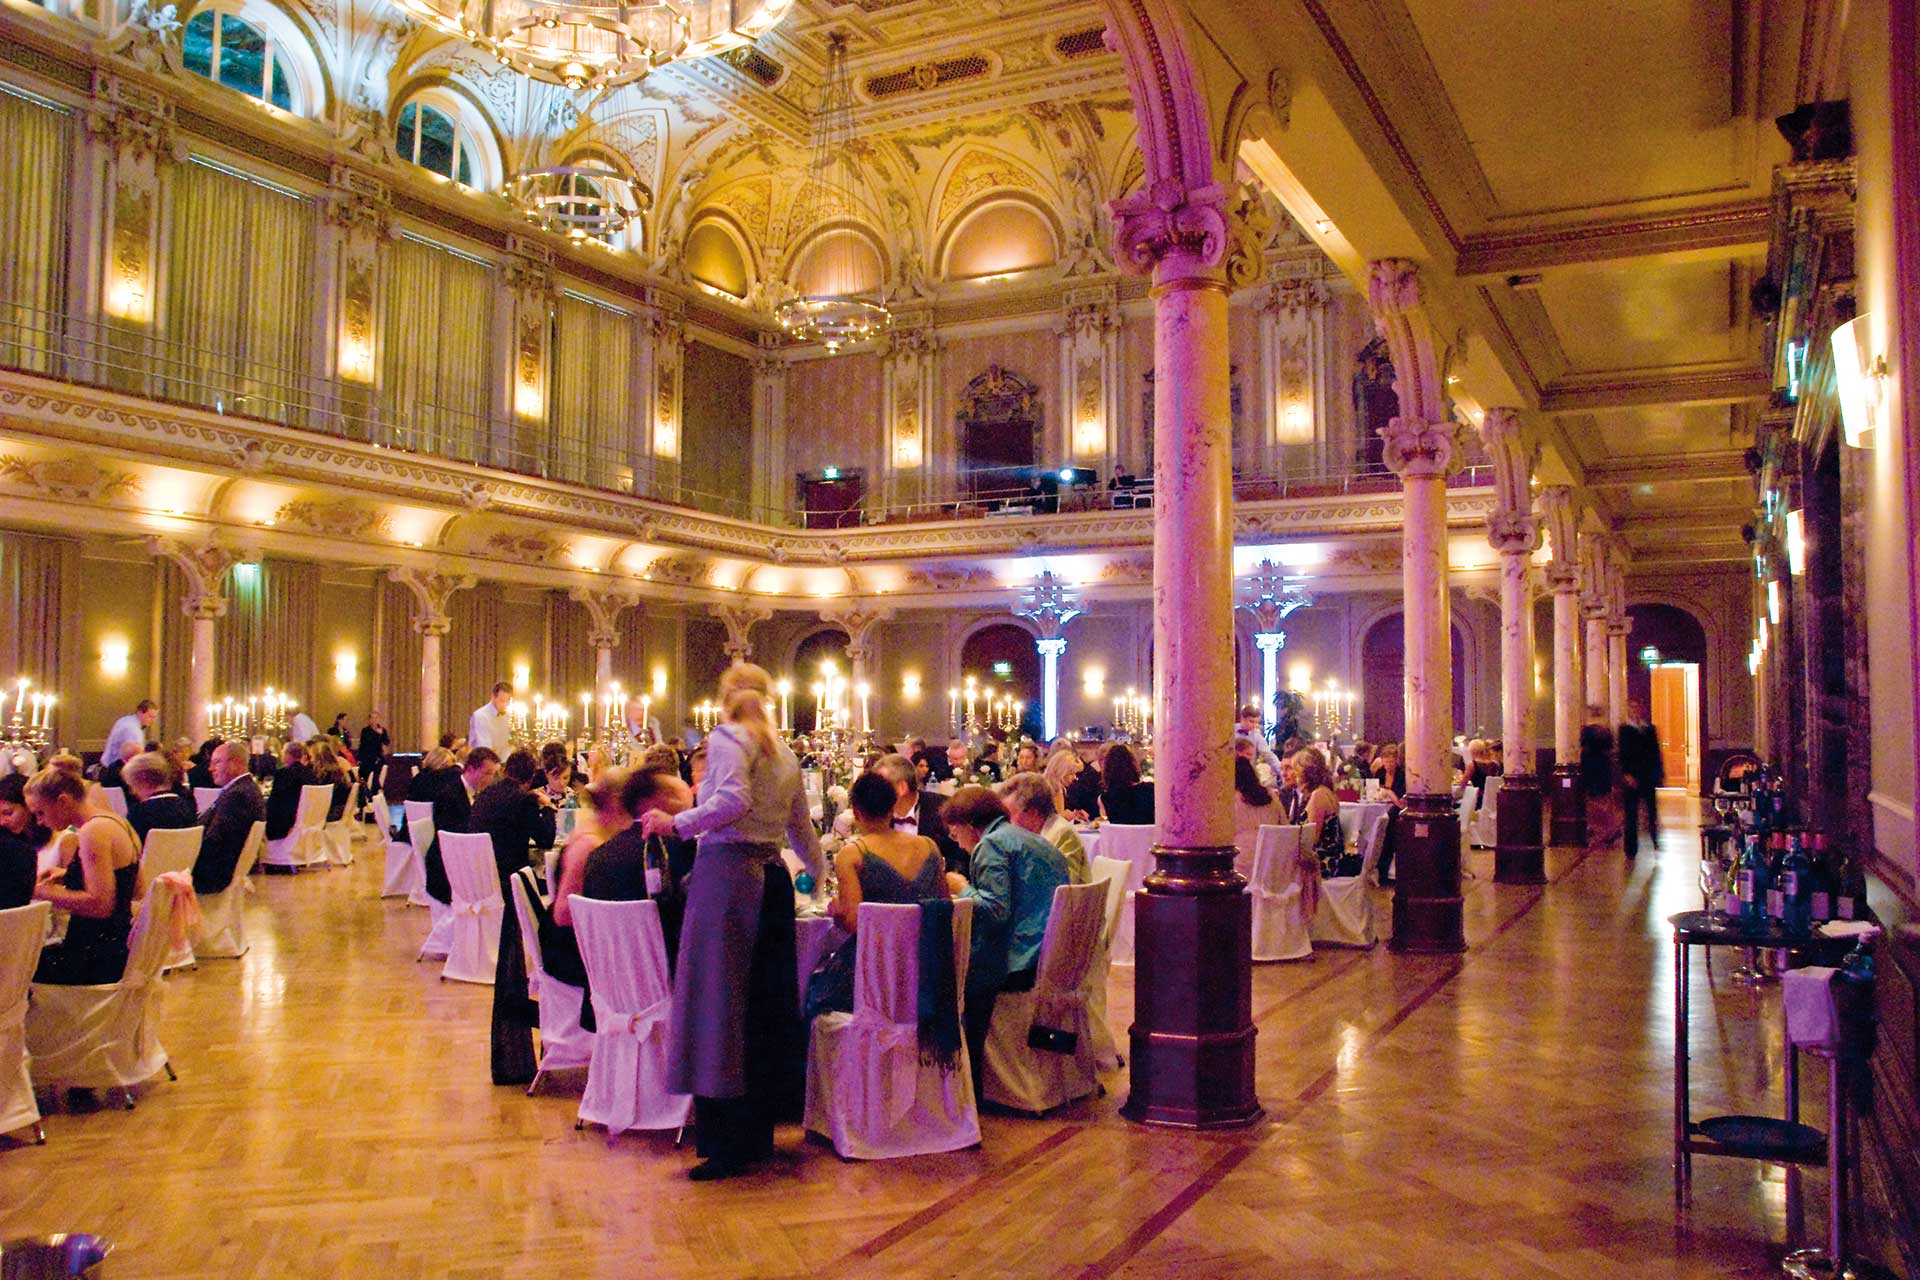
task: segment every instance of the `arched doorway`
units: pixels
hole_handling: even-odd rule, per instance
[[[1371,743],[1402,742],[1405,735],[1404,668],[1404,625],[1401,613],[1396,611],[1377,620],[1362,637],[1362,658],[1360,736]],[[1457,623],[1451,626],[1452,720],[1457,733],[1466,723],[1465,636]]]
[[[1016,701],[1027,703],[1027,713],[1019,731],[1036,737],[1040,731],[1042,664],[1031,633],[1017,624],[1001,623],[985,626],[974,632],[963,642],[960,665],[962,680],[971,676],[995,698],[1010,694]]]
[[[1649,603],[1629,606],[1627,691],[1630,703],[1646,707],[1659,736],[1667,784],[1698,791],[1706,740],[1706,699],[1703,695],[1709,646],[1702,623],[1685,609],[1671,604]]]

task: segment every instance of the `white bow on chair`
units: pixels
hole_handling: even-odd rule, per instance
[[[497,895],[489,898],[462,902],[454,905],[453,909],[457,912],[470,915],[479,916],[486,914],[492,908],[504,909],[504,901]]]
[[[595,1001],[595,1019],[598,1026],[609,1032],[628,1035],[644,1044],[662,1032],[671,1010],[671,998],[667,997],[636,1013],[605,1009]]]

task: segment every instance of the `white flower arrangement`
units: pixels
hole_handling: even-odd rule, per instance
[[[1265,761],[1257,761],[1254,766],[1257,779],[1264,786],[1270,788],[1274,786],[1275,781],[1272,769]]]
[[[836,784],[827,789],[826,795],[836,810],[845,808],[849,801],[849,789],[844,785]]]

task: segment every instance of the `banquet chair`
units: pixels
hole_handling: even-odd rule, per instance
[[[587,1067],[591,1061],[592,1035],[580,1025],[584,989],[557,979],[545,969],[538,929],[538,891],[531,868],[521,868],[510,877],[510,884],[526,965],[529,990],[538,1004],[540,1039],[539,1065],[527,1091],[532,1096],[547,1072]]]
[[[403,816],[406,840],[413,848],[418,869],[408,896],[408,905],[428,908],[431,912],[437,904],[425,891],[424,858],[433,841],[435,832],[433,822],[431,801],[403,801]]]
[[[265,866],[297,869],[325,864],[324,827],[327,810],[331,800],[332,786],[324,783],[302,786],[293,826],[285,837],[268,840],[261,862]]]
[[[1158,825],[1133,825],[1108,823],[1100,829],[1099,851],[1102,856],[1126,860],[1130,864],[1118,923],[1113,932],[1110,948],[1111,964],[1130,967],[1134,964],[1134,912],[1133,893],[1140,888],[1153,863],[1152,848],[1159,838]]]
[[[1470,841],[1471,848],[1494,848],[1497,843],[1497,801],[1504,779],[1497,775],[1489,778],[1485,784],[1475,811]]]
[[[803,1128],[831,1139],[836,1152],[844,1159],[886,1159],[961,1150],[981,1142],[978,1115],[964,1040],[952,1071],[921,1059],[918,1024],[920,906],[862,902],[858,910],[853,1012],[829,1012],[814,1018],[810,1031]],[[952,936],[957,1028],[970,954],[972,900],[953,902]]]
[[[1131,862],[1097,855],[1090,859],[1090,883],[1103,886],[1106,892],[1100,941],[1088,972],[1086,995],[1093,1051],[1098,1070],[1113,1070],[1124,1064],[1116,1038],[1107,1019],[1107,985],[1110,974],[1112,940],[1126,896],[1126,885]]]
[[[204,814],[209,811],[224,789],[220,787],[193,787],[192,792],[197,814]]]
[[[145,837],[140,861],[142,882],[149,884],[160,875],[173,872],[190,875],[199,855],[205,828],[197,826],[177,829],[151,828]],[[168,970],[190,966],[196,962],[191,939],[184,939],[170,951],[164,966]]]
[[[29,1071],[24,1025],[27,1012],[28,989],[41,952],[51,912],[50,904],[43,901],[0,911],[0,1135],[32,1127],[39,1143],[46,1141]]]
[[[990,1102],[1038,1115],[1095,1093],[1098,1083],[1083,985],[1098,943],[1106,891],[1103,885],[1058,886],[1043,937],[1034,988],[1027,992],[1003,992],[996,1001],[984,1050],[984,1097]],[[1065,1052],[1037,1049],[1030,1044],[1030,1034],[1038,1028],[1058,1034]]]
[[[226,889],[217,893],[198,895],[201,923],[200,939],[195,943],[196,955],[201,958],[240,958],[248,949],[243,908],[246,896],[254,892],[250,874],[265,843],[265,822],[255,821],[235,866],[233,876]]]
[[[486,833],[440,833],[440,850],[450,886],[450,923],[442,978],[488,985],[494,982],[504,904],[491,838]]]
[[[122,818],[127,816],[128,804],[124,787],[97,786],[101,802],[111,812]]]
[[[358,804],[359,786],[357,782],[351,788],[340,818],[330,822],[323,822],[323,843],[326,859],[336,866],[350,866],[354,860],[352,849],[356,826],[355,813]],[[331,795],[327,807],[331,808]]]
[[[127,1109],[133,1109],[132,1087],[172,1069],[158,1037],[164,989],[162,967],[171,948],[170,932],[176,894],[183,878],[168,876],[151,886],[129,936],[129,957],[121,979],[115,984],[87,985],[32,984],[25,1028],[32,1078],[37,1087],[121,1088]]]
[[[409,898],[423,877],[423,867],[420,856],[409,842],[394,837],[390,812],[385,796],[376,791],[372,801],[376,826],[385,849],[385,870],[380,897],[385,898],[394,897]]]
[[[1480,796],[1480,788],[1468,786],[1463,789],[1457,803],[1457,816],[1463,857],[1471,849],[1471,838],[1475,816],[1478,811]]]
[[[1362,866],[1357,876],[1328,878],[1321,880],[1319,902],[1308,930],[1311,941],[1316,944],[1372,948],[1378,941],[1372,893],[1378,863],[1384,844],[1388,818],[1385,814],[1376,816],[1361,841]]]
[[[671,986],[657,904],[651,900],[614,902],[573,895],[568,906],[588,977],[596,1024],[586,1087],[578,1110],[576,1129],[590,1123],[603,1126],[610,1136],[629,1130],[683,1129],[691,1112],[692,1096],[668,1092],[666,1047],[671,1016]]]
[[[1248,892],[1251,897],[1252,958],[1255,962],[1304,959],[1312,954],[1306,898],[1305,868],[1301,858],[1302,825],[1262,825],[1258,830]]]

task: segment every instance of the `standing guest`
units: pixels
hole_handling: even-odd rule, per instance
[[[103,766],[98,778],[99,784],[103,787],[124,788],[123,771],[125,764],[145,750],[145,743],[138,741],[125,741],[120,748],[120,755],[113,757],[103,756]]]
[[[202,818],[204,829],[201,850],[192,872],[195,892],[202,895],[222,892],[230,886],[241,855],[255,823],[265,819],[266,801],[250,771],[247,744],[237,741],[220,742],[211,753],[210,772],[220,792]]]
[[[1614,790],[1614,735],[1605,725],[1602,708],[1590,705],[1587,710],[1586,722],[1579,735],[1579,769],[1588,807],[1589,844],[1602,847],[1610,844],[1619,832],[1620,820]]]
[[[1149,825],[1155,821],[1153,786],[1141,780],[1139,763],[1131,747],[1124,743],[1113,743],[1103,758],[1101,783],[1098,802],[1101,814],[1109,822],[1126,825]]]
[[[140,894],[139,842],[125,819],[88,803],[84,781],[70,771],[48,768],[33,776],[25,788],[25,799],[37,823],[51,831],[78,827],[78,851],[65,869],[51,868],[40,874],[32,895],[71,916],[62,946],[44,949],[33,981],[52,985],[104,985],[118,982],[126,969],[133,903]]]
[[[176,779],[172,763],[162,752],[150,751],[135,756],[124,768],[123,779],[129,795],[127,819],[136,836],[143,844],[150,829],[183,829],[198,825],[194,803],[174,790]]]
[[[429,896],[444,904],[451,904],[451,889],[439,846],[439,835],[443,833],[470,833],[473,799],[488,788],[498,777],[500,760],[490,748],[476,746],[468,754],[457,775],[450,781],[442,781],[436,786],[432,799],[432,819],[436,836],[423,857],[425,889]]]
[[[187,773],[187,782],[190,788],[211,788],[219,785],[214,779],[211,764],[213,753],[221,744],[221,738],[210,738],[201,744],[191,760]]]
[[[527,749],[517,749],[503,762],[500,778],[473,798],[468,829],[489,835],[499,873],[503,896],[508,890],[507,880],[518,870],[530,866],[533,848],[550,849],[555,837],[555,812],[552,803],[535,783],[542,780],[536,758]]]
[[[1015,774],[1000,790],[1013,825],[1039,836],[1060,852],[1067,865],[1070,882],[1076,885],[1089,883],[1090,868],[1084,845],[1072,823],[1058,813],[1053,789],[1044,776],[1033,771]]]
[[[1281,760],[1269,744],[1263,722],[1262,710],[1256,704],[1246,704],[1239,709],[1236,726],[1238,733],[1254,743],[1257,762],[1266,764],[1274,778],[1279,777]]]
[[[1237,754],[1234,761],[1234,797],[1232,802],[1236,849],[1235,868],[1244,877],[1250,878],[1259,828],[1264,825],[1281,825],[1285,816],[1273,792],[1261,783],[1251,759]]]
[[[623,714],[631,741],[652,744],[662,744],[666,741],[662,732],[662,726],[658,716],[651,713],[650,699],[644,699],[639,695],[633,695],[628,698]]]
[[[1657,789],[1666,782],[1657,728],[1648,719],[1646,702],[1635,698],[1629,705],[1629,720],[1619,727],[1618,751],[1623,807],[1623,844],[1626,857],[1636,856],[1639,844],[1639,812],[1644,805],[1649,840],[1658,849]]]
[[[659,903],[661,924],[671,971],[676,962],[685,904],[678,887],[695,858],[688,842],[670,836],[660,839],[659,856],[652,868],[648,867],[648,851],[656,839],[643,834],[639,822],[654,811],[672,817],[692,807],[693,795],[685,782],[671,769],[642,767],[627,775],[620,792],[621,806],[632,822],[587,854],[579,892],[591,899],[622,901],[655,900]]]
[[[32,900],[38,873],[38,852],[51,840],[51,833],[38,826],[25,802],[26,777],[18,772],[0,777],[0,911],[28,905]]]
[[[267,799],[265,818],[267,840],[277,840],[284,838],[293,830],[303,787],[316,782],[309,764],[309,750],[303,741],[290,741],[282,748],[281,765],[272,775],[272,789]]]
[[[306,743],[311,743],[320,736],[317,724],[303,708],[294,710],[288,722],[288,740]]]
[[[511,684],[500,680],[493,685],[489,701],[483,704],[472,713],[467,741],[469,748],[485,747],[492,751],[496,760],[501,759],[511,752],[511,730],[508,712],[513,690]]]
[[[369,792],[379,785],[384,760],[391,747],[391,735],[384,723],[384,712],[376,708],[370,711],[368,720],[359,733],[356,757],[363,782]]]
[[[964,1031],[973,1071],[976,1100],[982,1095],[985,1074],[984,1047],[995,1003],[1002,992],[1032,990],[1040,949],[1055,889],[1070,882],[1066,861],[1059,851],[1037,835],[1012,825],[1005,805],[988,787],[966,786],[958,789],[943,809],[943,818],[957,841],[970,854],[971,879],[949,873],[956,896],[974,899],[971,955],[964,1000]]]
[[[918,771],[902,754],[890,754],[879,757],[872,770],[892,785],[895,797],[891,820],[894,829],[910,835],[924,836],[933,840],[941,853],[946,870],[966,872],[966,857],[945,826],[940,814],[945,798],[921,790]]]
[[[735,1176],[772,1152],[774,1119],[796,1097],[803,1082],[803,1051],[797,1007],[793,885],[776,845],[783,832],[812,874],[820,874],[821,856],[795,757],[774,733],[767,711],[774,685],[765,669],[738,662],[721,676],[719,691],[724,720],[706,739],[710,755],[701,803],[676,815],[650,811],[643,820],[643,834],[700,838],[679,950],[669,1043],[669,1090],[693,1095],[702,1163],[689,1174],[697,1182]]]
[[[130,758],[125,749],[130,744],[138,750],[144,750],[148,732],[157,720],[157,705],[150,699],[143,699],[138,703],[134,712],[119,718],[112,726],[103,746],[101,760],[107,763],[118,763]]]
[[[344,744],[348,740],[347,714],[343,711],[337,713],[327,731],[327,735]]]

